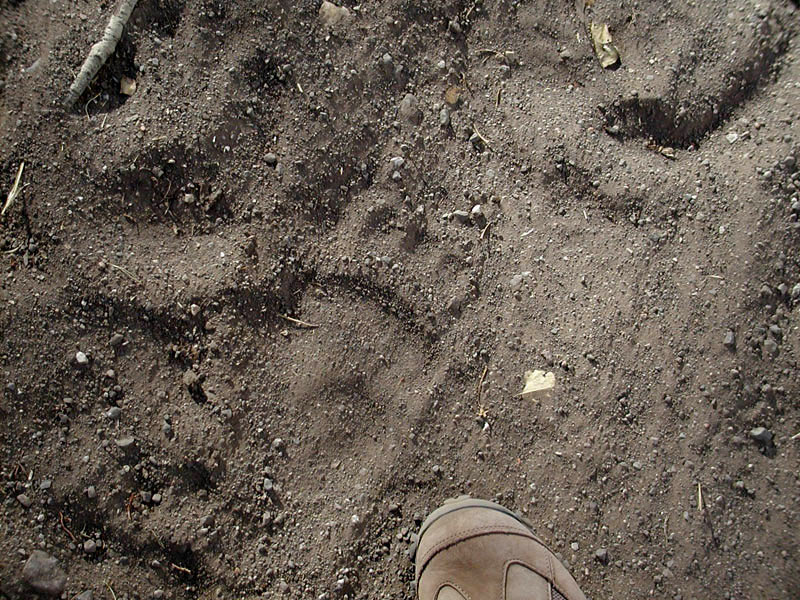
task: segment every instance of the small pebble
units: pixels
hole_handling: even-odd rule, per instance
[[[451,216],[459,222],[463,224],[468,224],[470,219],[470,215],[467,211],[461,210],[456,210],[451,213]]]
[[[135,444],[135,439],[131,436],[128,436],[117,439],[115,443],[118,447],[124,450],[134,449]]]
[[[75,360],[77,365],[82,367],[88,365],[89,361],[87,356],[84,352],[78,351],[75,356]]]
[[[735,339],[735,335],[734,331],[729,329],[726,333],[723,341],[723,345],[731,350],[735,349],[736,344]]]
[[[17,500],[23,507],[28,508],[32,505],[33,501],[30,497],[23,493],[24,494],[19,494],[16,498]]]
[[[771,442],[773,438],[773,433],[769,430],[763,427],[756,427],[751,430],[749,434],[751,438],[757,441],[765,444]]]

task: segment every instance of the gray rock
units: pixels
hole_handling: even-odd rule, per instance
[[[470,215],[467,211],[461,210],[456,210],[451,213],[451,216],[459,222],[463,224],[466,224],[470,222]]]
[[[751,430],[749,434],[751,438],[757,441],[765,444],[771,442],[773,438],[773,433],[769,430],[763,427],[756,427]]]
[[[399,156],[396,156],[390,159],[390,163],[393,169],[397,170],[401,168],[404,164],[405,163],[405,159],[404,158]]]
[[[40,484],[39,489],[43,491],[49,490],[52,486],[52,480],[48,479],[43,479]]]
[[[197,316],[201,311],[201,309],[199,305],[195,304],[191,304],[190,307],[190,312],[192,316]]]
[[[96,491],[95,486],[91,485],[87,487],[86,492],[88,498],[93,500],[96,496]]]
[[[330,27],[334,27],[348,24],[351,19],[350,11],[345,7],[338,6],[326,0],[322,4],[319,10],[318,16],[321,23],[325,26]]]
[[[30,556],[23,567],[22,574],[22,578],[32,589],[41,594],[57,597],[63,593],[66,587],[67,579],[65,572],[61,569],[56,559],[48,554],[40,550],[35,550]]]
[[[115,443],[118,447],[124,450],[133,450],[135,447],[135,438],[131,436],[128,436],[117,439]]]
[[[274,451],[280,452],[284,452],[286,448],[285,443],[281,438],[275,438],[272,443],[272,447]]]
[[[97,550],[97,544],[93,539],[89,539],[84,542],[83,547],[84,552],[88,554],[94,554]]]
[[[196,386],[200,384],[200,377],[194,370],[190,369],[184,373],[182,377],[182,381],[185,387],[190,390]]]
[[[203,517],[201,521],[201,527],[204,527],[209,528],[214,526],[215,522],[213,515],[208,515],[204,517]]]
[[[125,339],[123,335],[119,333],[114,333],[110,339],[109,344],[113,347],[119,347],[124,343]]]
[[[447,305],[447,310],[452,316],[457,317],[461,314],[462,306],[462,301],[456,296],[452,296]]]
[[[414,125],[419,125],[422,121],[423,115],[416,97],[412,94],[408,93],[404,97],[399,105],[398,112],[399,117],[405,121]]]
[[[446,127],[450,126],[451,121],[450,112],[447,108],[442,108],[439,113],[439,122],[442,127]]]
[[[152,502],[152,493],[148,491],[142,491],[141,494],[141,499],[143,503],[148,504]]]
[[[778,353],[778,346],[776,342],[773,338],[769,337],[764,341],[763,347],[766,352],[771,356],[775,357]]]
[[[271,152],[266,154],[264,158],[265,162],[268,166],[273,167],[277,164],[277,159],[278,161],[276,154],[275,154]]]
[[[86,590],[75,597],[73,600],[94,600],[93,592],[90,590]]]
[[[734,350],[736,345],[735,339],[735,335],[734,331],[729,329],[726,333],[723,341],[723,345],[729,349]]]
[[[596,550],[594,556],[597,561],[605,565],[609,563],[609,557],[607,549],[603,548],[599,548],[601,549]]]
[[[382,57],[380,62],[382,70],[386,76],[391,76],[394,72],[394,65],[393,60],[391,54],[385,53]]]
[[[154,600],[158,600],[164,597],[165,593],[163,589],[157,589],[153,591],[152,597]]]
[[[157,493],[156,493],[154,494],[153,495],[152,500],[154,504],[160,504],[162,500],[162,498],[161,494]]]
[[[791,298],[796,299],[800,298],[800,283],[798,283],[792,288],[791,293]]]
[[[23,493],[19,494],[16,498],[19,503],[25,508],[30,508],[31,504],[32,506],[33,501],[30,497]]]
[[[106,413],[106,417],[110,419],[114,420],[118,419],[121,415],[121,410],[119,407],[113,406],[109,408],[109,409]]]
[[[75,356],[75,360],[77,365],[81,367],[88,365],[89,361],[88,357],[84,352],[78,351]]]

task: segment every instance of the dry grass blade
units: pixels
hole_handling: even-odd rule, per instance
[[[477,128],[473,123],[473,131],[477,136],[480,140],[489,150],[494,151],[488,140],[479,132]]]
[[[2,212],[0,212],[0,216],[3,216],[10,207],[14,202],[19,194],[20,188],[20,184],[24,169],[25,164],[24,160],[20,165],[13,185],[7,197],[7,199],[3,207]]]
[[[308,328],[313,329],[320,327],[320,324],[313,324],[300,320],[288,316],[283,314],[279,314],[278,316],[283,319],[299,326]]]

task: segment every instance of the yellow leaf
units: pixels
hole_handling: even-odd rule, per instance
[[[546,372],[539,370],[525,372],[525,385],[523,390],[519,395],[524,398],[530,398],[536,401],[543,396],[547,396],[555,388],[555,375],[551,372]]]
[[[620,62],[620,56],[618,51],[614,44],[607,24],[603,24],[591,23],[590,28],[590,32],[593,42],[595,52],[603,68],[608,68],[617,64]]]
[[[123,76],[120,81],[120,93],[127,96],[131,96],[135,93],[137,85],[135,80],[130,78],[126,76]]]

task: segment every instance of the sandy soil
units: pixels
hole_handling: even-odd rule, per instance
[[[0,420],[0,597],[30,598],[22,567],[35,549],[49,553],[68,577],[61,597],[129,598],[413,598],[413,570],[406,554],[421,519],[447,497],[464,493],[499,500],[529,518],[592,598],[787,599],[800,597],[799,460],[800,189],[798,7],[790,0],[698,2],[619,2],[470,0],[346,2],[348,16],[327,24],[318,1],[141,0],[114,57],[71,111],[59,102],[114,9],[111,1],[9,0],[0,4],[0,203],[24,161],[20,194],[0,221]],[[592,21],[607,23],[622,57],[619,69],[601,68],[586,32]],[[526,370],[553,371],[555,393],[538,401],[519,397]],[[137,82],[131,97],[119,93],[123,75]]]

